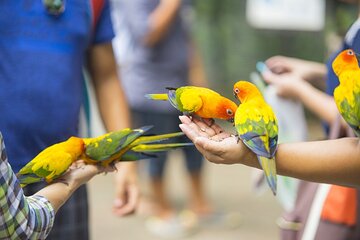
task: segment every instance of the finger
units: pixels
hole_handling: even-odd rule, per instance
[[[215,132],[217,134],[223,133],[224,131],[219,125],[214,122],[211,126],[211,127]]]
[[[209,126],[203,119],[195,119],[194,117],[193,122],[194,123],[199,127],[200,131],[204,132],[205,134],[206,132],[206,135],[212,136],[216,134],[216,132],[210,127]]]
[[[189,124],[193,121],[187,116],[183,115],[181,116],[179,116],[180,121],[184,124]]]
[[[179,126],[180,128],[190,140],[194,142],[194,141],[196,138],[196,137],[200,136],[198,132],[193,129],[193,128],[186,124],[180,124]]]
[[[204,133],[207,133],[205,134],[201,134],[199,135],[211,137],[222,132],[223,132],[223,130],[218,124],[214,123],[213,122],[211,126],[209,126],[209,124],[211,120],[205,119],[193,119],[193,123],[197,125],[199,130]]]
[[[220,133],[210,138],[211,140],[218,141],[222,141],[222,140],[231,136],[229,133],[223,132],[221,133]]]

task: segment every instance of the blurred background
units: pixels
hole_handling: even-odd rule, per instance
[[[262,61],[274,55],[283,55],[296,57],[319,62],[324,62],[330,53],[339,45],[344,34],[357,17],[357,7],[333,0],[315,1],[319,9],[319,14],[312,26],[265,26],[260,22],[256,22],[256,13],[251,12],[249,1],[228,0],[193,0],[183,13],[189,27],[192,38],[198,50],[201,62],[193,68],[195,77],[205,77],[195,75],[202,73],[195,68],[203,68],[211,88],[215,89],[231,99],[233,83],[241,79],[248,80],[251,73],[255,71],[255,65],[257,61]],[[205,162],[204,181],[206,185],[207,195],[217,209],[231,213],[235,213],[236,219],[225,226],[218,226],[202,227],[195,230],[189,237],[181,238],[190,240],[201,239],[278,239],[279,235],[276,220],[281,214],[283,210],[279,202],[268,190],[263,193],[255,193],[252,188],[252,173],[249,168],[242,166],[219,166]],[[91,223],[91,239],[118,239],[145,240],[160,239],[147,231],[144,223],[146,216],[140,212],[134,216],[122,218],[115,217],[111,212],[114,188],[112,176],[100,176],[93,179],[89,184],[89,188]],[[188,184],[183,162],[183,154],[179,151],[171,152],[172,159],[168,164],[165,176],[169,197],[179,211],[183,209],[186,205],[188,193],[187,188]],[[324,138],[321,122],[305,110],[306,119],[309,135],[308,140]],[[103,129],[96,112],[96,105],[92,105],[93,115],[92,127],[94,136],[102,133]],[[141,162],[139,168],[142,190],[145,197],[148,193],[148,189],[145,172]],[[280,2],[280,5],[289,2],[289,6],[283,6],[291,9],[291,4],[300,1],[273,1],[269,0],[264,2]],[[301,10],[294,8],[294,13]]]

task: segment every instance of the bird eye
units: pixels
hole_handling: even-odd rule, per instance
[[[237,93],[239,93],[241,91],[237,88],[235,88],[234,92]]]
[[[229,109],[226,110],[226,111],[228,115],[232,116],[233,115],[233,111]]]
[[[348,52],[348,55],[354,55],[354,52],[352,50],[348,50],[347,54]]]

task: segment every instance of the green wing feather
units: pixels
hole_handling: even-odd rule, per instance
[[[97,138],[93,141],[86,143],[85,154],[92,159],[98,161],[102,161],[107,160],[117,154],[122,150],[129,146],[132,142],[151,128],[153,126],[145,126],[138,129],[129,129],[129,128],[114,132],[110,133],[99,139]]]
[[[354,131],[357,136],[360,137],[360,92],[354,92],[353,97],[354,95],[354,103],[352,104],[349,103],[347,98],[337,99],[337,105],[340,113],[344,119],[350,126]],[[341,90],[342,89],[337,89],[337,91]]]

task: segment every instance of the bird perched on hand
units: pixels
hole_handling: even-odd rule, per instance
[[[265,101],[262,95],[255,85],[246,81],[240,81],[234,84],[233,90],[235,97],[240,100],[241,103],[238,108],[235,114],[235,127],[237,131],[239,139],[253,152],[257,155],[257,158],[264,172],[267,182],[271,189],[274,195],[276,195],[277,187],[276,165],[275,158],[275,153],[277,149],[278,139],[278,126],[276,117],[272,109]]]
[[[194,114],[202,118],[218,119],[227,120],[231,122],[233,121],[235,112],[238,106],[232,101],[227,98],[222,96],[218,93],[210,89],[201,87],[189,86],[184,86],[177,88],[167,88],[169,93],[157,94],[149,94],[145,95],[148,99],[157,100],[167,100],[177,109],[187,115]]]
[[[332,68],[339,79],[340,84],[335,88],[334,93],[334,99],[341,115],[354,131],[358,138],[360,135],[360,71],[357,57],[354,51],[350,49],[348,49],[341,52],[334,60],[332,64]]]
[[[37,182],[44,180],[49,183],[60,176],[65,173],[72,163],[79,159],[85,148],[84,141],[80,138],[74,137],[70,137],[68,140],[51,146],[47,148],[42,151],[19,171],[17,174],[20,184],[23,187],[29,184]]]
[[[170,138],[177,137],[185,135],[181,132],[149,136],[143,136],[146,132],[152,128],[152,126],[145,126],[137,129],[133,129],[127,128],[119,131],[111,132],[95,138],[87,138],[83,139],[85,144],[85,150],[81,157],[85,162],[94,164],[95,163],[100,164],[105,167],[118,161],[118,160],[125,161],[132,161],[144,158],[141,154],[147,155],[149,153],[165,151],[179,147],[192,146],[192,143],[172,143],[154,144],[154,143],[166,140]]]
[[[192,143],[156,143],[174,137],[183,136],[182,132],[173,133],[149,136],[141,136],[153,126],[145,126],[138,129],[133,129],[127,128],[119,131],[111,132],[95,138],[83,138],[71,137],[66,141],[50,146],[41,152],[17,173],[20,183],[22,187],[32,183],[39,182],[44,180],[49,183],[58,178],[65,173],[72,163],[79,159],[83,159],[87,164],[98,164],[105,167],[112,166],[118,161],[132,161],[144,159],[143,153],[149,158],[149,153],[167,151],[179,147],[192,146]]]

